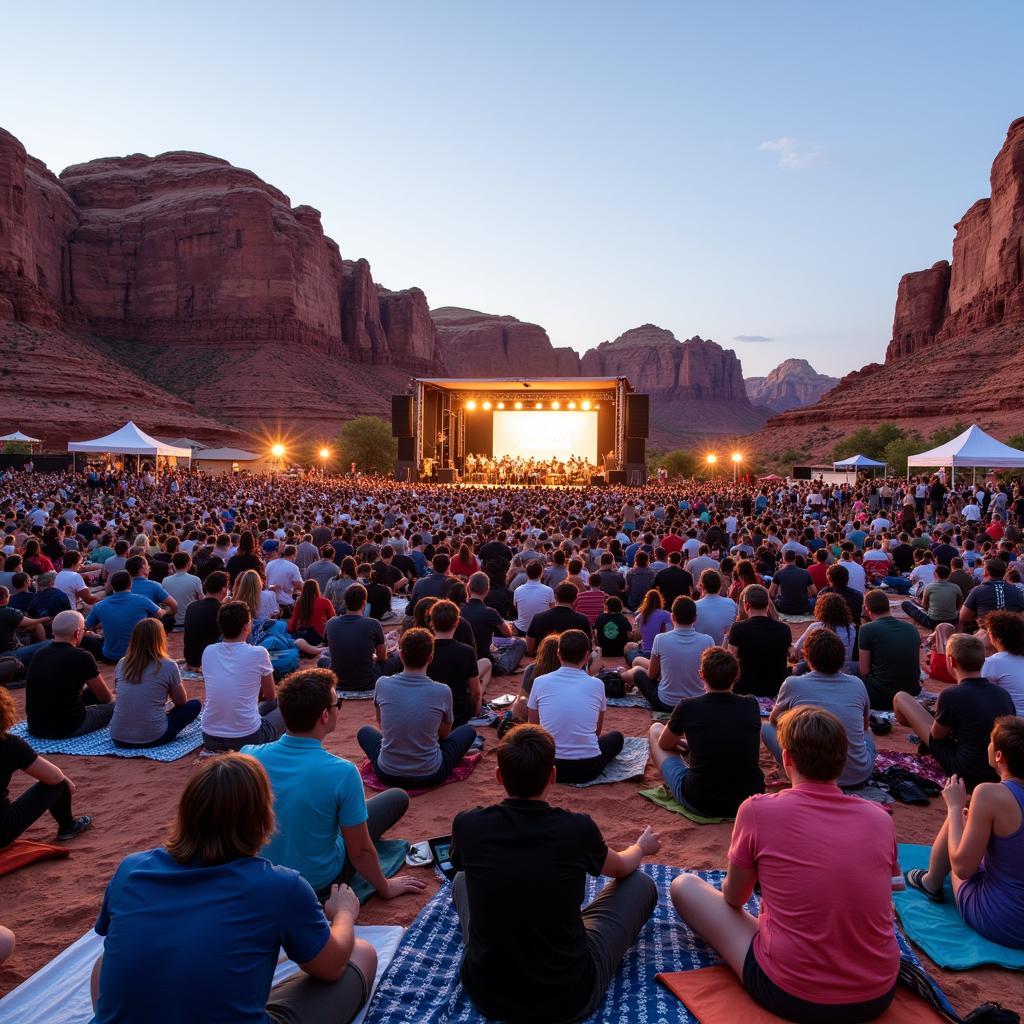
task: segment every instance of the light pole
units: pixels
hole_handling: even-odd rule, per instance
[[[738,466],[742,459],[742,454],[738,452],[734,452],[731,457],[734,470],[734,484],[738,483]]]
[[[715,466],[717,462],[717,455],[713,454],[708,454],[706,457],[707,464],[709,473],[713,476]]]
[[[280,443],[275,443],[271,449],[271,453],[275,460],[276,464],[276,471],[280,472],[282,460],[285,454],[285,447]]]
[[[324,477],[325,473],[325,465],[331,454],[329,449],[323,446],[319,451],[319,455],[321,462],[321,476]]]

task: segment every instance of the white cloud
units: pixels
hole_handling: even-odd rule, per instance
[[[774,338],[760,335],[740,335],[738,336],[734,336],[733,340],[738,342],[747,343],[768,343],[774,341]]]
[[[820,161],[823,154],[821,147],[815,142],[805,142],[792,137],[782,137],[775,140],[768,140],[760,143],[760,150],[776,153],[778,157],[778,167],[793,170],[802,169]]]

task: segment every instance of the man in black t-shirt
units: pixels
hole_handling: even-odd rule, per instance
[[[775,697],[789,673],[788,659],[792,636],[788,625],[769,616],[769,592],[760,584],[752,584],[745,587],[740,597],[747,618],[733,623],[727,638],[729,647],[738,659],[740,670],[739,680],[736,686],[737,692],[766,697]]]
[[[84,617],[76,611],[63,611],[52,622],[53,642],[37,651],[29,664],[26,679],[26,715],[29,733],[40,738],[60,739],[84,735],[108,725],[114,711],[113,695],[101,675],[93,655],[79,647],[85,632]]]
[[[490,661],[484,658],[479,663],[473,648],[453,638],[460,621],[459,609],[453,602],[446,599],[432,605],[429,612],[430,626],[435,638],[433,658],[426,670],[429,678],[448,686],[453,696],[453,728],[463,725],[480,713],[482,693],[490,676]]]
[[[228,576],[225,571],[214,571],[203,582],[204,597],[191,603],[186,609],[184,619],[183,653],[186,665],[196,670],[201,667],[203,653],[207,647],[219,641],[221,637],[218,615],[221,604],[227,598]]]
[[[329,651],[320,657],[318,666],[332,668],[339,680],[339,689],[347,691],[369,691],[374,689],[377,680],[385,671],[387,656],[385,637],[379,621],[364,615],[368,595],[361,584],[355,583],[347,588],[342,596],[346,613],[329,618],[326,628],[326,635]]]
[[[622,613],[622,602],[619,598],[609,596],[605,601],[603,613],[597,617],[594,626],[594,637],[603,657],[610,658],[618,658],[623,656],[625,646],[629,639],[631,631],[630,623]]]
[[[545,637],[554,633],[562,633],[570,629],[581,630],[589,639],[592,633],[590,621],[587,616],[575,611],[573,607],[579,593],[574,583],[560,583],[555,591],[556,604],[546,611],[535,614],[532,619],[526,635],[527,653],[532,655]]]
[[[785,565],[773,575],[769,592],[770,596],[780,613],[790,615],[807,615],[813,606],[811,602],[816,592],[812,576],[808,570],[796,565],[797,553],[794,549],[786,549],[784,555]]]
[[[508,675],[516,671],[526,652],[526,640],[514,636],[511,623],[507,622],[495,608],[485,602],[489,595],[490,582],[485,572],[478,572],[471,575],[468,582],[468,601],[460,610],[461,616],[472,628],[476,643],[476,650],[479,657],[488,657],[492,664],[494,676]],[[491,650],[495,635],[509,641]]]
[[[661,593],[664,608],[671,608],[676,598],[680,596],[690,597],[693,592],[693,578],[690,572],[681,567],[682,554],[678,551],[673,551],[668,555],[669,565],[656,573],[652,586]]]
[[[661,839],[647,827],[635,843],[619,853],[608,848],[597,825],[589,816],[550,806],[543,797],[555,780],[555,743],[550,734],[538,725],[520,725],[508,732],[497,748],[498,776],[509,796],[501,804],[460,812],[453,821],[451,859],[458,872],[451,888],[464,939],[461,979],[472,1001],[483,1014],[515,1024],[534,1024],[538,1021],[580,1021],[600,1005],[624,956],[649,917],[658,899],[653,879],[637,870],[644,858],[658,853]],[[612,877],[599,895],[581,911],[587,875]]]
[[[760,709],[756,699],[731,692],[739,674],[739,664],[732,654],[720,647],[710,647],[702,653],[700,669],[707,691],[703,696],[685,698],[677,704],[667,725],[655,722],[648,733],[652,758],[674,799],[688,809],[706,817],[734,817],[739,806],[747,797],[764,792],[764,777],[759,765],[761,725]],[[678,753],[679,743],[685,736],[688,746],[688,764]]]
[[[979,637],[959,633],[953,635],[946,643],[946,658],[949,669],[958,684],[939,693],[934,719],[909,693],[896,693],[892,702],[898,722],[910,727],[921,739],[923,745],[949,775],[960,775],[969,791],[982,782],[999,782],[999,777],[988,761],[988,746],[995,720],[1001,716],[1015,714],[1014,703],[1007,690],[979,676],[985,661],[985,646]]]
[[[1001,558],[990,558],[985,561],[982,582],[971,590],[960,609],[959,622],[961,630],[977,618],[981,618],[991,611],[1007,611],[1024,613],[1024,593],[1014,585],[1004,581],[1007,564]]]

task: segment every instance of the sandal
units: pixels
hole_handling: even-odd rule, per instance
[[[885,784],[894,798],[902,803],[923,806],[928,806],[929,802],[928,796],[906,771],[894,765],[882,773],[879,780]]]
[[[946,902],[943,891],[936,892],[928,888],[924,883],[924,878],[927,872],[922,868],[916,868],[906,871],[904,875],[907,885],[921,893],[932,903],[940,904]]]

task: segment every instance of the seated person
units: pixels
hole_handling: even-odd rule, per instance
[[[429,611],[430,628],[434,638],[434,654],[426,673],[430,678],[447,686],[453,693],[453,726],[459,727],[480,714],[483,693],[486,683],[482,678],[485,673],[489,682],[491,665],[488,659],[477,659],[474,649],[454,638],[460,619],[458,606],[452,600],[442,599],[431,604]]]
[[[220,639],[220,629],[217,618],[221,604],[226,600],[228,589],[228,576],[226,572],[213,571],[202,581],[203,596],[200,600],[192,602],[185,611],[184,622],[183,652],[186,665],[196,671],[202,663],[202,655],[206,648]]]
[[[452,862],[459,871],[451,888],[465,943],[460,978],[474,1004],[485,1015],[518,1024],[540,1021],[579,1021],[591,1015],[600,1005],[623,958],[657,904],[657,890],[650,877],[636,870],[644,858],[658,853],[661,839],[647,826],[634,844],[619,852],[609,850],[595,822],[586,815],[551,806],[543,798],[556,778],[554,739],[537,725],[521,725],[511,730],[498,746],[496,777],[509,796],[501,804],[461,811],[452,822]],[[612,878],[589,905],[581,910],[587,874]]]
[[[103,633],[102,642],[97,638],[90,637],[86,646],[93,655],[115,665],[125,654],[132,631],[136,623],[147,617],[160,617],[161,611],[157,604],[141,593],[132,593],[132,578],[127,570],[119,570],[110,577],[111,594],[101,600],[90,609],[85,624],[87,628],[102,627]]]
[[[793,645],[795,655],[800,659],[793,674],[799,675],[808,670],[803,655],[804,646],[813,634],[822,629],[827,629],[837,635],[843,643],[846,654],[843,671],[855,675],[859,670],[859,663],[855,657],[857,642],[857,631],[853,624],[848,605],[839,594],[828,593],[820,596],[815,605],[814,612],[814,619]]]
[[[514,635],[512,624],[504,619],[496,609],[487,604],[490,588],[490,580],[485,572],[476,572],[471,575],[468,581],[467,601],[460,611],[461,617],[473,630],[477,655],[491,660],[493,676],[509,675],[516,671],[526,652],[526,641]],[[498,647],[492,642],[495,636],[511,638],[508,643]]]
[[[951,570],[949,565],[940,564],[935,567],[935,578],[925,585],[919,596],[919,603],[909,600],[901,603],[902,610],[912,619],[929,629],[934,629],[941,623],[956,623],[958,619],[958,612],[963,600],[962,592],[956,584],[950,581]]]
[[[253,627],[249,609],[242,601],[229,601],[221,605],[217,616],[222,640],[204,649],[201,666],[204,677],[206,702],[202,725],[204,747],[214,751],[237,750],[247,744],[268,743],[278,738],[284,730],[284,723],[276,704],[273,669],[269,653],[264,647],[247,643]]]
[[[732,654],[716,645],[703,651],[699,670],[707,691],[703,696],[685,698],[678,703],[668,724],[654,723],[648,733],[652,759],[661,773],[667,788],[677,802],[700,815],[710,817],[733,817],[741,803],[752,794],[764,792],[764,777],[759,765],[761,720],[758,702],[751,697],[735,695],[732,690],[739,676],[739,664]],[[688,761],[680,757],[680,742],[685,739],[688,750]]]
[[[1012,699],[1007,691],[982,677],[985,655],[984,644],[979,637],[966,634],[954,634],[946,643],[946,657],[949,670],[958,684],[939,693],[934,717],[908,693],[896,694],[893,704],[897,720],[912,729],[920,739],[923,750],[931,753],[947,774],[960,776],[970,791],[983,782],[999,782],[999,777],[989,762],[988,745],[996,718],[1016,713]]]
[[[784,551],[784,566],[773,575],[769,591],[769,595],[779,613],[794,616],[807,615],[811,609],[814,597],[817,591],[812,578],[808,570],[797,565],[797,552],[791,548]]]
[[[627,643],[623,652],[628,666],[631,666],[637,657],[650,658],[654,639],[660,633],[665,632],[672,628],[671,614],[663,605],[661,591],[651,588],[644,597],[635,614],[636,629],[639,634],[639,641]]]
[[[580,590],[574,604],[575,611],[586,618],[588,623],[586,630],[589,634],[595,621],[603,612],[606,593],[601,587],[600,582],[601,577],[597,572],[589,577],[587,588]],[[571,579],[566,579],[566,585],[577,586]]]
[[[921,637],[917,629],[910,622],[892,617],[888,595],[883,591],[874,588],[865,594],[863,609],[866,622],[861,626],[858,637],[860,674],[868,693],[872,710],[893,710],[895,696],[902,692],[913,698],[920,694],[920,657]]]
[[[642,693],[654,711],[672,711],[677,703],[686,697],[704,694],[704,685],[700,675],[700,660],[704,650],[714,645],[712,637],[697,631],[694,624],[697,616],[696,604],[690,597],[676,597],[671,612],[673,629],[657,635],[653,640],[651,659],[636,657],[631,668],[622,673],[622,680],[628,686],[632,685]]]
[[[330,896],[332,885],[349,883],[357,871],[385,899],[426,889],[423,881],[408,877],[385,878],[374,843],[405,814],[410,797],[400,789],[390,789],[366,802],[358,769],[350,762],[324,750],[323,739],[338,727],[341,699],[335,695],[336,677],[329,669],[307,669],[292,673],[283,680],[278,691],[278,706],[288,731],[273,743],[243,747],[242,752],[260,761],[267,773],[273,793],[276,829],[259,853],[270,862],[300,872],[322,902]]]
[[[198,699],[189,699],[177,663],[168,657],[165,630],[156,619],[145,619],[135,625],[125,657],[120,660],[115,670],[115,683],[118,697],[110,724],[111,738],[116,746],[129,748],[151,748],[170,742],[201,713],[202,705]],[[171,710],[165,709],[168,701],[172,704]]]
[[[12,654],[22,646],[17,635],[19,631],[29,631],[33,645],[45,642],[45,630],[46,620],[32,618],[16,607],[10,604],[10,590],[5,586],[0,586],[0,653]]]
[[[596,644],[603,658],[623,658],[626,645],[632,632],[632,627],[623,613],[622,601],[618,597],[607,596],[604,603],[604,611],[597,619],[594,625],[594,635]]]
[[[731,599],[721,594],[722,582],[721,574],[717,570],[708,568],[702,571],[699,578],[699,586],[702,596],[696,601],[697,609],[697,619],[695,624],[697,631],[711,636],[716,645],[722,645],[738,614],[737,604]]]
[[[159,617],[167,633],[174,631],[178,610],[177,602],[162,585],[150,579],[150,564],[147,558],[141,555],[128,558],[125,568],[132,577],[131,592],[148,598],[159,607]]]
[[[65,610],[55,617],[52,624],[53,642],[37,651],[28,667],[26,677],[26,717],[30,734],[41,738],[60,739],[83,735],[108,726],[114,711],[113,695],[101,675],[94,657],[80,646],[85,633],[85,624],[81,613]]]
[[[1020,614],[1024,612],[1024,591],[1004,579],[1008,565],[1000,558],[993,557],[985,559],[982,582],[972,589],[960,609],[959,620],[961,629],[969,628],[974,621],[993,611],[1004,610]]]
[[[326,624],[334,615],[334,608],[332,602],[321,596],[319,584],[315,579],[309,579],[304,582],[299,598],[295,602],[288,624],[288,632],[297,640],[303,640],[312,647],[322,648],[325,643]]]
[[[768,722],[763,725],[761,732],[765,745],[781,766],[782,754],[777,735],[777,725],[783,714],[793,708],[807,705],[824,708],[832,713],[842,722],[847,738],[847,761],[837,780],[840,788],[858,788],[871,779],[876,750],[869,726],[870,707],[867,692],[860,678],[844,673],[846,651],[842,640],[829,629],[818,629],[811,634],[804,647],[804,654],[809,670],[806,674],[790,676],[782,685]]]
[[[450,688],[431,679],[426,672],[434,654],[434,638],[428,630],[414,627],[402,633],[399,644],[402,672],[379,679],[374,690],[374,705],[379,728],[364,725],[357,733],[357,742],[371,762],[378,777],[385,785],[408,789],[425,789],[440,785],[475,742],[477,733],[471,725],[453,726],[453,697]]]
[[[1024,718],[1004,717],[996,720],[989,748],[989,762],[1001,781],[978,784],[969,801],[963,781],[954,775],[944,786],[943,796],[947,806],[947,817],[934,842],[928,868],[907,871],[907,884],[925,894],[932,902],[944,902],[943,885],[949,875],[957,908],[968,926],[994,943],[1024,949]]]
[[[94,930],[104,937],[103,953],[92,970],[92,990],[96,1024],[135,1020],[159,1024],[192,1020],[348,1024],[366,1001],[376,972],[376,950],[353,935],[360,902],[348,886],[335,886],[322,909],[308,883],[297,872],[271,864],[258,854],[274,831],[271,788],[262,765],[250,756],[230,754],[205,761],[186,783],[166,846],[127,855],[109,882]],[[303,971],[275,988],[272,979],[282,949]]]
[[[57,823],[57,841],[63,841],[72,838],[89,827],[92,821],[89,816],[74,816],[72,812],[73,784],[56,765],[39,756],[23,738],[11,735],[9,731],[17,719],[14,702],[8,690],[0,686],[0,850],[13,843],[47,810]],[[12,778],[18,770],[38,781],[23,792],[12,802],[9,798],[9,788]],[[3,938],[0,928],[0,946]]]
[[[364,614],[368,595],[362,584],[354,583],[345,590],[342,598],[345,612],[330,619],[325,628],[328,651],[317,661],[320,667],[333,667],[339,680],[339,689],[349,691],[368,691],[373,689],[387,659],[385,635],[379,621]]]
[[[865,593],[850,586],[850,574],[846,564],[834,563],[827,569],[828,586],[821,589],[816,597],[819,601],[823,594],[836,593],[843,597],[849,607],[854,625],[859,628],[862,620]]]
[[[560,634],[558,651],[560,666],[555,672],[535,678],[527,702],[529,723],[542,725],[553,736],[556,746],[557,781],[565,783],[587,782],[597,777],[622,750],[624,743],[622,733],[615,731],[600,735],[607,706],[604,684],[586,671],[590,656],[590,637],[580,630],[572,629]]]
[[[560,666],[558,654],[559,634],[550,634],[543,640],[538,648],[533,662],[526,667],[521,683],[519,693],[510,709],[506,713],[503,721],[499,726],[499,737],[513,725],[528,722],[528,700],[534,680],[539,677],[557,671]]]
[[[743,590],[739,598],[745,617],[732,625],[728,633],[728,646],[739,660],[740,672],[737,688],[738,692],[756,696],[773,697],[789,673],[788,658],[792,636],[789,625],[771,616],[771,601],[768,590],[760,584],[749,584]]]
[[[757,1003],[787,1020],[808,1024],[830,1021],[870,1021],[883,1013],[893,1000],[901,956],[893,928],[892,879],[900,877],[894,825],[882,806],[843,793],[835,783],[847,760],[847,738],[841,722],[827,710],[806,706],[789,711],[779,722],[779,736],[792,789],[749,798],[739,807],[728,857],[728,871],[720,892],[695,874],[682,874],[671,883],[672,904],[686,924],[719,953]],[[757,918],[743,909],[758,884],[762,904]]]
[[[587,616],[573,609],[578,596],[577,588],[571,583],[564,582],[557,585],[554,591],[555,602],[548,610],[536,612],[526,633],[527,655],[532,656],[538,644],[550,633],[562,633],[570,629],[580,630],[589,636],[591,632],[591,621]],[[605,601],[602,595],[602,607]]]
[[[989,613],[984,620],[985,631],[994,652],[986,658],[982,673],[985,678],[1007,690],[1014,702],[1016,714],[1024,716],[1024,616],[1012,612],[998,611]]]

